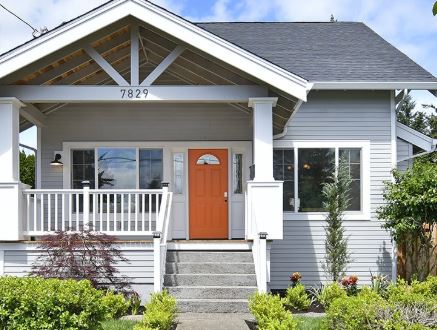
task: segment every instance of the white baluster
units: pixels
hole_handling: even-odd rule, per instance
[[[51,194],[49,194],[51,193],[47,194],[48,206],[48,219],[47,223],[48,227],[48,231],[51,231],[52,230],[51,215]]]
[[[65,194],[63,193],[61,193],[61,199],[62,197],[61,205],[62,203],[61,217],[62,225],[61,223],[62,229],[62,231],[65,231],[65,224],[66,220],[65,215]]]
[[[121,204],[120,208],[121,214],[121,230],[123,231],[125,230],[124,217],[124,195],[122,192],[121,197]]]
[[[142,231],[145,231],[145,193],[143,193],[141,194],[142,204]]]
[[[83,186],[83,227],[84,231],[89,229],[89,221],[90,207],[89,198],[90,192],[89,181],[84,181],[82,182]]]
[[[150,193],[148,193],[148,197],[149,201],[148,206],[148,215],[149,227],[149,231],[153,230],[152,229],[152,194]]]
[[[139,208],[137,207],[139,207],[138,202],[138,194],[135,194],[135,230],[137,233],[138,229],[138,212]]]
[[[128,193],[128,230],[130,233],[131,229],[131,195],[132,194]]]
[[[42,192],[41,197],[41,211],[40,209],[41,216],[41,220],[40,218],[41,224],[41,231],[44,231],[45,227],[44,226],[44,195]]]
[[[37,195],[35,192],[33,195],[33,219],[34,227],[33,229],[36,233],[37,229],[37,203],[38,203],[37,199]]]
[[[113,220],[114,225],[113,230],[116,231],[117,231],[117,204],[118,194],[114,194],[114,222]]]
[[[58,231],[58,195],[56,192],[54,195],[55,208],[54,210],[55,216],[55,231]]]

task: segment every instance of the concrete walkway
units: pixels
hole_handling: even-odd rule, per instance
[[[246,330],[250,329],[248,323],[251,324],[254,320],[252,315],[247,313],[183,313],[177,315],[177,330]]]

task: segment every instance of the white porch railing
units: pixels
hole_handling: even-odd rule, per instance
[[[168,188],[144,190],[91,189],[85,187],[81,189],[72,189],[68,190],[60,189],[29,189],[23,190],[25,207],[24,208],[24,235],[31,236],[41,236],[58,230],[69,231],[77,231],[89,228],[95,231],[121,236],[132,235],[136,236],[145,235],[151,236],[157,230],[162,231],[162,225],[172,205],[167,204],[169,195]]]

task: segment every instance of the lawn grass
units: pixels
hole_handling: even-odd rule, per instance
[[[321,329],[322,324],[323,320],[323,317],[317,317],[299,316],[293,316],[299,321],[298,330],[316,330]]]
[[[133,321],[119,320],[110,320],[112,321],[107,321],[103,322],[102,327],[103,325],[103,330],[133,330],[134,325],[138,322]]]

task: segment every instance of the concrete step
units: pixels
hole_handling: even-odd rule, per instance
[[[249,263],[240,263],[222,262],[218,263],[214,262],[180,262],[176,263],[172,262],[166,262],[166,274],[254,274],[255,270],[253,262]]]
[[[177,304],[178,312],[183,313],[189,313],[187,312],[196,313],[249,313],[248,305],[248,301],[245,299],[178,299]]]
[[[164,277],[164,285],[167,286],[256,286],[256,274],[166,274]]]
[[[167,251],[167,262],[245,262],[243,263],[253,262],[252,252],[240,251]]]
[[[193,287],[180,286],[176,287],[168,287],[167,289],[171,295],[178,299],[247,299],[256,291],[257,287],[218,287],[220,286],[212,287]]]

